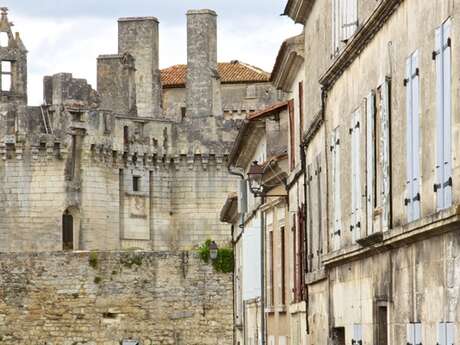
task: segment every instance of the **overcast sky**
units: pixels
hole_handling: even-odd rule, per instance
[[[288,37],[300,33],[301,27],[293,23],[289,18],[281,16],[287,0],[4,0],[1,5],[9,7],[9,19],[15,24],[13,31],[19,31],[28,51],[29,104],[34,105],[40,104],[42,100],[42,76],[61,72],[71,72],[77,77],[87,79],[96,89],[96,57],[101,54],[117,53],[117,18],[127,16],[156,16],[160,22],[160,64],[162,68],[175,64],[186,62],[186,19],[185,14],[188,9],[210,8],[218,12],[218,49],[219,61],[240,60],[260,67],[270,72],[282,41]]]

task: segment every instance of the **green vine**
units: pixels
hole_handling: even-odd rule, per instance
[[[229,247],[223,247],[218,249],[217,258],[214,260],[212,260],[212,265],[214,269],[218,272],[225,273],[229,273],[233,272],[234,268],[234,262],[233,249]],[[201,260],[207,264],[211,261],[210,256],[210,250],[209,248],[212,241],[208,239],[207,241],[198,248],[198,254]]]

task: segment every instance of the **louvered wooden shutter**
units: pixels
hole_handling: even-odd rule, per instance
[[[333,249],[337,251],[340,247],[341,231],[341,203],[340,199],[341,197],[340,193],[341,189],[340,186],[340,143],[339,126],[334,131],[332,135],[331,149],[332,155],[332,165],[333,197],[333,203],[332,205],[333,209],[334,231],[332,235],[333,239]]]
[[[449,19],[440,27],[436,31],[436,50],[434,53],[436,57],[436,68],[437,80],[436,84],[437,102],[437,131],[436,150],[437,154],[436,173],[436,182],[434,188],[437,195],[437,210],[448,208],[452,205],[452,158],[451,107],[451,49],[450,44],[451,20]]]
[[[308,224],[307,227],[308,241],[307,264],[307,271],[312,271],[313,261],[314,256],[313,249],[313,219],[312,196],[313,181],[312,170],[312,166],[310,163],[307,167],[307,184],[306,182],[307,188],[307,220]]]
[[[442,322],[438,324],[437,341],[437,345],[454,345],[455,343],[455,334],[454,323],[450,322]]]
[[[366,193],[366,204],[367,226],[367,233],[371,234],[374,232],[373,215],[375,203],[375,94],[372,92],[368,95],[366,105],[367,105],[366,132],[366,186],[367,184]]]
[[[291,100],[288,103],[289,121],[289,125],[290,133],[289,131],[290,143],[290,153],[289,151],[290,159],[290,167],[292,171],[295,167],[296,162],[295,157],[296,153],[295,146],[295,121],[294,106],[294,102],[295,101]]]
[[[342,0],[341,3],[342,20],[341,23],[341,41],[347,41],[352,37],[358,26],[357,0]]]
[[[390,80],[387,77],[382,86],[382,103],[381,126],[381,167],[383,175],[382,182],[382,205],[383,209],[382,222],[383,231],[387,231],[390,227],[391,223],[391,165],[390,157],[391,149],[390,135],[391,115]]]
[[[305,236],[305,206],[303,203],[298,210],[298,231],[299,263],[299,301],[304,300],[305,296],[305,271],[306,259]]]
[[[351,205],[352,209],[351,214],[351,227],[353,242],[360,238],[361,226],[361,186],[360,167],[361,159],[360,126],[360,112],[356,111],[352,117],[352,125],[350,129],[352,146],[351,159],[351,163],[352,177],[351,181],[352,185],[352,201]]]
[[[323,245],[322,222],[322,185],[321,187],[322,180],[321,176],[322,172],[321,163],[321,155],[316,156],[316,164],[317,186],[317,200],[318,206],[317,210],[318,214],[318,254],[317,252],[318,258],[318,270],[321,266],[321,258],[323,251]]]
[[[405,81],[406,87],[406,110],[407,114],[406,141],[406,195],[405,202],[407,213],[407,218],[409,222],[420,218],[420,160],[419,151],[420,141],[419,108],[419,70],[418,53],[417,51],[407,59],[406,66],[406,77]]]

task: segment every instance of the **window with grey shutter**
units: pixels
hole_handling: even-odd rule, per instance
[[[320,269],[321,263],[321,256],[323,252],[323,245],[322,222],[322,185],[321,187],[322,180],[321,176],[322,172],[321,163],[321,155],[319,154],[316,158],[316,163],[315,172],[317,179],[317,202],[318,208],[317,206],[318,228],[318,244],[317,248],[318,264],[318,269]]]
[[[332,177],[333,187],[332,185],[333,199],[332,197],[333,203],[332,205],[333,209],[333,220],[334,224],[333,227],[334,231],[332,235],[333,241],[333,249],[337,251],[340,247],[341,231],[341,197],[340,178],[341,174],[340,165],[340,137],[339,132],[340,128],[338,127],[333,131],[331,140],[332,140],[330,148],[332,153],[331,157],[332,161]]]
[[[450,322],[442,322],[438,324],[437,341],[437,345],[454,345],[455,334],[454,323]]]
[[[452,152],[451,113],[452,109],[451,102],[451,36],[451,19],[448,19],[443,25],[436,29],[436,50],[432,53],[436,63],[436,71],[437,79],[436,83],[437,105],[437,114],[436,167],[436,182],[434,185],[434,189],[437,199],[437,209],[441,210],[452,206]]]
[[[406,60],[406,76],[404,83],[406,90],[406,117],[407,121],[406,128],[406,197],[404,201],[406,207],[408,223],[420,218],[420,155],[419,151],[420,147],[420,141],[419,84],[419,70],[418,51],[416,51]]]
[[[340,52],[341,45],[350,39],[358,28],[358,21],[357,0],[332,0],[332,56],[334,56]]]
[[[390,79],[386,78],[382,86],[382,100],[381,108],[382,106],[381,121],[381,155],[380,160],[382,172],[382,184],[381,188],[382,198],[382,206],[383,210],[382,217],[382,225],[383,231],[389,230],[391,223],[391,163],[390,159],[391,149],[390,135],[391,117],[391,90]]]
[[[374,230],[373,221],[373,216],[375,205],[375,170],[376,166],[375,155],[375,117],[376,113],[375,104],[375,93],[371,92],[367,97],[366,106],[367,107],[366,114],[366,186],[367,184],[366,193],[366,199],[367,231],[368,235],[373,234]]]
[[[422,324],[420,323],[410,323],[408,324],[407,325],[407,345],[423,345],[422,340]]]
[[[352,345],[361,345],[363,344],[362,329],[362,325],[360,324],[354,324],[353,327],[353,332]]]
[[[309,272],[313,271],[313,260],[314,256],[313,247],[313,219],[312,196],[313,180],[312,171],[313,169],[311,163],[307,167],[307,184],[306,182],[307,188],[307,219],[308,239],[307,268]]]
[[[360,126],[360,112],[356,111],[352,116],[352,121],[350,130],[351,138],[351,171],[352,175],[351,182],[352,199],[351,206],[351,222],[350,229],[352,233],[353,243],[360,238],[361,230],[361,188],[360,165],[361,160]]]

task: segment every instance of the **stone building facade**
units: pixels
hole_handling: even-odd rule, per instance
[[[304,280],[306,315],[301,341],[291,343],[314,344],[352,344],[426,343],[453,344],[459,340],[459,276],[456,268],[458,256],[458,186],[457,151],[458,103],[455,96],[458,92],[458,60],[454,43],[458,27],[458,4],[456,0],[422,2],[407,0],[357,1],[315,1],[289,0],[285,11],[294,21],[304,25],[305,49],[305,103],[302,148],[305,164],[302,170],[305,180],[305,259]],[[318,170],[314,168],[319,154],[323,157]]]
[[[390,0],[372,1],[341,0],[287,0],[284,14],[303,26],[302,36],[288,39],[282,46],[271,77],[275,87],[283,91],[291,106],[287,140],[289,169],[285,183],[288,212],[286,227],[291,230],[289,252],[290,290],[285,316],[283,308],[270,308],[272,285],[266,280],[261,292],[264,309],[262,344],[334,344],[432,344],[452,345],[460,340],[459,245],[458,131],[459,125],[459,61],[455,42],[458,31],[459,4],[457,0],[441,1]],[[261,258],[267,276],[273,269],[275,278],[281,270],[270,266],[271,255],[270,244],[266,243]],[[259,221],[266,234],[274,224],[268,212]],[[244,178],[251,179],[246,170]],[[289,331],[285,339],[287,321]]]
[[[209,238],[225,243],[231,239],[228,226],[219,221],[219,211],[227,193],[235,187],[236,179],[226,171],[226,161],[241,118],[266,106],[277,100],[279,92],[271,86],[268,74],[255,67],[236,61],[217,64],[217,14],[209,10],[192,10],[187,13],[187,66],[175,66],[159,71],[159,21],[153,17],[120,18],[118,22],[118,54],[99,56],[97,62],[97,92],[85,80],[74,78],[69,72],[44,77],[44,105],[37,107],[27,106],[27,52],[18,34],[13,35],[5,9],[0,22],[0,35],[7,35],[0,49],[2,85],[0,112],[0,251],[38,251],[139,248],[159,250],[191,248]]]

